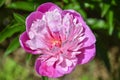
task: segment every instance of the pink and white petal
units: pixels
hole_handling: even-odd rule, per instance
[[[48,66],[46,62],[42,62],[40,58],[39,57],[36,61],[35,66],[36,71],[39,75],[46,76],[53,78],[55,78],[63,76],[64,75],[58,72],[57,71],[54,67],[55,66]]]
[[[50,58],[46,61],[46,62],[48,66],[53,66],[58,59],[57,57],[52,57]]]
[[[95,44],[92,45],[92,46],[84,48],[80,50],[82,52],[78,55],[77,56],[78,60],[78,64],[83,64],[87,63],[92,60],[95,56],[96,49],[95,48]]]
[[[90,46],[96,42],[96,39],[93,33],[87,25],[86,26],[85,32],[84,36],[86,37],[86,41],[84,43],[83,47],[85,47]]]
[[[37,50],[41,53],[42,52],[38,50],[42,49],[41,50],[45,49],[43,50],[48,50],[49,49],[45,43],[44,40],[43,40],[40,38],[36,38],[26,41],[26,45],[31,49],[33,50]]]
[[[71,24],[72,18],[73,17],[69,15],[71,14],[65,14],[63,18],[62,23],[63,27],[62,25],[62,31],[66,38],[68,38],[69,34],[70,35],[71,26],[72,22]],[[61,36],[62,38],[62,35]]]
[[[72,72],[75,68],[77,64],[77,58],[71,60],[72,64],[73,65],[69,66],[67,73],[68,74]]]
[[[34,67],[37,73],[39,74],[39,69],[41,65],[41,59],[39,58],[37,58],[35,62],[35,66]]]
[[[50,11],[45,13],[45,18],[49,27],[52,32],[56,31],[54,32],[59,31],[60,31],[61,27],[61,24],[62,18],[60,13],[59,10],[55,9],[56,10]]]
[[[74,21],[74,22],[78,23],[79,22],[83,25],[85,25],[85,23],[81,15],[77,12],[73,10],[63,10],[62,14],[63,16],[67,14],[68,13],[71,15],[73,15]]]
[[[67,74],[71,72],[75,67],[77,63],[77,58],[72,59],[68,59],[62,56],[61,56],[59,60],[57,61],[56,65],[56,69],[59,73],[63,74]]]
[[[67,74],[71,73],[74,69],[76,67],[74,66],[69,66],[63,67],[59,65],[57,65],[56,68],[57,72],[58,72],[64,75]]]
[[[63,67],[59,65],[57,65],[56,68],[57,72],[61,73],[62,74],[66,74],[68,70],[68,67]]]
[[[65,10],[64,9],[63,14],[65,14],[69,13],[73,15],[75,19],[76,18],[78,20],[77,23],[80,23],[82,27],[84,27],[85,32],[85,36],[87,39],[84,45],[84,47],[90,46],[96,42],[96,39],[93,33],[90,29],[89,26],[87,26],[81,15],[77,12],[73,10]]]
[[[27,34],[27,32],[23,32],[20,36],[19,40],[20,42],[20,44],[22,47],[24,49],[28,52],[32,54],[40,54],[35,50],[31,50],[28,46],[27,48],[26,41],[30,40],[29,39],[29,38]]]
[[[43,13],[42,13],[38,11],[34,12],[32,12],[26,19],[26,31],[28,32],[33,22],[37,20],[38,19],[42,19]]]
[[[38,5],[37,11],[39,11],[43,13],[47,12],[48,11],[52,11],[56,9],[57,9],[61,12],[62,11],[58,6],[53,3],[49,2],[43,4],[39,6]]]

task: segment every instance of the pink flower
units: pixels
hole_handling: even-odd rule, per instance
[[[77,64],[84,64],[88,62],[94,58],[95,54],[95,41],[96,41],[95,37],[89,27],[87,26],[82,17],[79,13],[73,10],[62,10],[56,5],[52,3],[48,2],[49,3],[45,3],[39,6],[36,11],[33,12],[27,17],[26,22],[26,31],[20,35],[20,43],[23,48],[28,52],[34,54],[40,54],[40,55],[37,59],[35,64],[35,68],[38,74],[42,75],[43,76],[54,77],[59,77],[69,73],[74,70]]]

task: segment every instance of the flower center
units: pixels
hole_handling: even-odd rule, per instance
[[[61,47],[61,42],[62,44],[61,40],[59,40],[53,39],[52,41],[51,39],[52,46],[54,46]]]

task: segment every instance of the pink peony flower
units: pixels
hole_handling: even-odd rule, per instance
[[[46,76],[55,78],[56,77],[60,77],[64,75],[69,73],[74,70],[77,64],[84,64],[88,62],[94,58],[95,54],[95,42],[96,40],[94,35],[88,26],[87,26],[82,17],[79,13],[73,10],[63,10],[61,9],[56,5],[50,2],[46,3],[45,3],[39,6],[36,11],[33,12],[27,17],[26,22],[26,31],[20,35],[20,43],[23,48],[28,52],[34,54],[38,54],[40,55],[37,59],[35,64],[35,68],[38,74],[43,75],[41,76]]]

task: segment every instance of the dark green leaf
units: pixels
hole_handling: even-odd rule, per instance
[[[112,35],[114,28],[113,22],[113,18],[114,16],[113,11],[109,11],[108,15],[108,19],[109,31],[109,35]]]
[[[63,3],[68,3],[70,1],[66,0],[62,0],[65,2]]]
[[[4,4],[5,0],[0,0],[0,7]]]
[[[106,4],[104,3],[102,7],[102,11],[101,16],[104,17],[108,11],[110,7],[110,4]]]
[[[13,52],[15,50],[20,46],[19,42],[19,38],[17,36],[16,38],[12,40],[12,41],[9,45],[7,49],[4,54],[4,56],[6,56]]]
[[[17,13],[12,14],[14,15],[15,20],[19,23],[23,23],[24,25],[25,21],[25,17]]]
[[[118,32],[118,37],[120,40],[120,32]]]
[[[31,59],[32,57],[32,54],[27,54],[26,61],[28,64]]]
[[[92,4],[88,3],[84,3],[85,8],[89,8],[94,9],[95,6]]]
[[[42,76],[42,80],[48,80],[48,77],[46,76]]]
[[[87,24],[91,26],[92,29],[108,29],[108,27],[104,20],[100,19],[90,18],[87,19]]]
[[[7,7],[10,8],[23,10],[29,11],[33,11],[34,9],[34,3],[21,1],[16,1],[18,2],[14,2],[8,5]]]
[[[25,30],[25,26],[23,25],[17,24],[15,24],[11,26],[7,26],[1,33],[0,31],[0,43],[6,39],[6,38],[11,37],[14,33],[19,32],[21,32]]]

